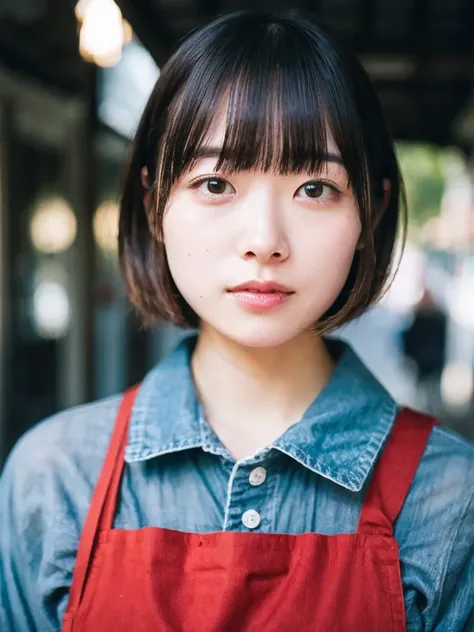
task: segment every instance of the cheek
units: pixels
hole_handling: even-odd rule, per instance
[[[352,262],[355,252],[360,240],[361,230],[360,219],[356,216],[349,215],[337,226],[327,236],[326,240],[327,248],[331,257],[338,261],[342,262],[347,261]]]
[[[354,256],[361,234],[361,227],[358,215],[356,211],[346,213],[330,218],[322,218],[321,224],[304,233],[301,241],[304,245],[305,260],[312,263],[313,269],[317,268],[319,274],[321,269],[344,270],[346,264],[350,266]]]
[[[310,313],[315,308],[318,316],[329,308],[340,293],[347,279],[360,237],[360,223],[357,215],[345,214],[344,216],[321,222],[319,230],[306,233],[304,237],[304,249],[301,249],[298,267],[301,273],[302,286],[306,288],[318,288],[317,292],[312,291],[305,294],[308,303],[307,308]]]
[[[163,235],[168,258],[175,260],[179,257],[189,257],[198,265],[204,264],[206,260],[215,263],[213,259],[224,256],[226,252],[228,253],[233,244],[233,232],[225,213],[219,208],[203,208],[184,192],[182,195],[178,194],[171,200],[163,220]]]
[[[346,283],[355,254],[360,235],[360,223],[349,217],[338,225],[332,224],[332,229],[328,230],[328,225],[311,242],[306,244],[306,260],[303,264],[304,268],[302,272],[302,287],[310,291],[303,292],[303,300],[305,307],[305,311],[309,316],[309,322],[314,323],[333,305]]]
[[[176,285],[185,298],[191,298],[194,294],[200,295],[206,283],[211,277],[211,272],[217,265],[215,259],[217,255],[215,245],[212,241],[212,235],[207,231],[204,223],[200,221],[195,213],[190,213],[188,209],[179,205],[169,208],[163,220],[163,232],[165,248],[170,271]]]
[[[192,212],[192,209],[188,203],[185,196],[177,194],[171,199],[163,219],[163,233],[165,246],[168,258],[173,261],[194,256],[196,244],[201,238],[198,234],[199,228],[199,218],[197,213]]]
[[[193,257],[193,242],[190,237],[191,233],[185,226],[180,223],[175,221],[175,218],[170,219],[168,216],[163,223],[163,233],[165,248],[170,267],[179,264],[180,260],[186,263],[186,260]]]

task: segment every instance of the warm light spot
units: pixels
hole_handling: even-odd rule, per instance
[[[130,30],[124,26],[121,11],[113,0],[80,0],[76,6],[76,17],[82,22],[80,32],[79,43],[80,52],[84,59],[91,61],[102,67],[110,67],[114,65],[120,60],[125,39],[130,37]]]
[[[441,382],[441,392],[443,401],[446,406],[452,408],[463,408],[468,406],[472,397],[474,389],[474,383],[472,369],[467,364],[459,363],[451,363],[446,366],[443,372]]]
[[[119,210],[117,203],[110,201],[106,201],[99,206],[94,216],[93,227],[95,239],[100,248],[107,252],[115,252],[117,249]]]
[[[71,246],[75,239],[77,231],[77,222],[74,213],[66,201],[61,198],[52,198],[42,201],[34,210],[30,225],[30,234],[33,245],[41,252],[47,254],[62,252]]]

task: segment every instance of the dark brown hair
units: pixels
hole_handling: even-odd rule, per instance
[[[257,12],[242,12],[221,17],[188,37],[164,67],[146,106],[135,137],[126,171],[120,212],[119,241],[120,264],[128,295],[146,324],[163,317],[183,327],[197,327],[200,320],[180,294],[171,276],[162,235],[162,221],[172,186],[193,165],[220,108],[227,105],[227,127],[221,154],[216,168],[232,172],[257,169],[285,174],[320,170],[327,153],[327,134],[331,135],[339,151],[358,205],[362,228],[362,245],[356,252],[348,278],[338,298],[316,326],[317,332],[327,332],[353,319],[381,296],[390,272],[397,230],[400,224],[405,235],[406,215],[401,178],[392,142],[373,88],[364,70],[354,56],[339,47],[321,28],[298,16],[283,17]],[[144,166],[148,173],[154,212],[147,214],[144,202],[146,191],[140,178]],[[384,178],[390,182],[390,199],[382,214]]]

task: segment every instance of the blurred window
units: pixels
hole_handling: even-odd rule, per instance
[[[100,121],[127,139],[132,137],[138,124],[140,117],[159,74],[159,70],[150,54],[146,50],[135,38],[124,49],[120,60],[114,67],[99,69],[98,108],[98,113]]]

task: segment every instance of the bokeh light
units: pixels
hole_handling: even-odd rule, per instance
[[[35,209],[32,215],[30,226],[30,235],[32,242],[36,249],[45,254],[49,254],[58,253],[64,251],[71,246],[76,237],[77,231],[77,221],[74,212],[65,200],[59,197],[42,200]]]
[[[102,67],[112,67],[120,60],[126,38],[130,39],[130,26],[124,27],[121,11],[113,0],[81,0],[76,6],[76,17],[82,22],[79,40],[80,52],[84,59],[91,61]]]
[[[71,318],[71,307],[66,283],[68,278],[63,267],[58,262],[48,262],[39,267],[36,276],[33,297],[33,318],[36,330],[41,337],[49,339],[61,338],[67,333]]]
[[[460,363],[450,363],[445,368],[442,375],[441,384],[441,393],[443,401],[446,407],[451,408],[458,408],[463,409],[468,407],[474,392],[474,381],[471,367],[466,364]]]
[[[118,203],[111,201],[105,201],[99,205],[96,211],[93,222],[93,229],[96,242],[100,248],[106,252],[116,252],[118,244],[118,230],[119,212]]]

